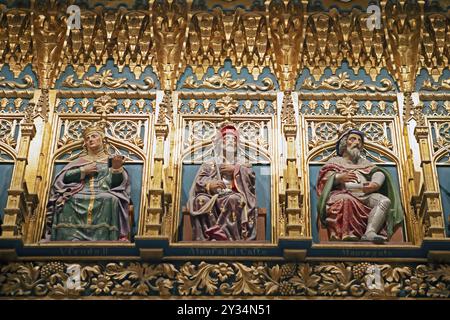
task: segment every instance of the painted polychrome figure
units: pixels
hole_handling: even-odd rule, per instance
[[[85,151],[76,159],[66,165],[56,176],[51,189],[49,201],[47,207],[47,225],[46,238],[55,241],[83,241],[128,240],[130,231],[129,217],[130,197],[130,181],[128,173],[123,166],[124,162],[123,157],[118,155],[111,157],[107,154],[103,129],[95,125],[86,128],[83,134]]]
[[[336,148],[337,157],[331,158],[320,170],[317,181],[318,205],[318,212],[321,223],[327,228],[330,240],[385,242],[391,237],[396,227],[400,225],[403,220],[403,212],[398,191],[394,186],[391,176],[387,170],[372,163],[361,156],[364,144],[364,133],[357,130],[352,129],[343,133],[337,141]]]
[[[198,171],[191,188],[187,205],[191,218],[193,229],[193,239],[197,241],[202,240],[256,240],[256,221],[257,215],[255,185],[255,174],[250,165],[242,162],[242,157],[239,156],[239,137],[238,130],[232,125],[224,125],[215,139],[215,154],[213,160],[203,163]]]

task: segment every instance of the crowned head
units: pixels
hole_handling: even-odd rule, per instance
[[[100,151],[103,151],[104,145],[104,129],[101,127],[95,124],[89,126],[84,130],[83,135],[84,145],[88,152],[89,153],[96,153]]]

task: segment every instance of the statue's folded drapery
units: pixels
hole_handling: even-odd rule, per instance
[[[352,165],[350,169],[356,170],[370,181],[373,174],[380,171],[385,175],[386,180],[381,189],[376,193],[365,195],[361,193],[352,193],[342,185],[335,186],[335,178],[336,174],[348,171],[350,167],[343,165],[342,158],[333,158],[326,164],[321,169],[318,176],[317,189],[317,193],[319,197],[317,207],[320,220],[323,225],[327,227],[331,234],[335,235],[339,238],[343,238],[348,235],[351,234],[360,238],[365,233],[373,204],[370,206],[370,197],[379,201],[379,198],[389,199],[390,203],[390,207],[384,227],[380,231],[381,235],[386,235],[389,239],[393,233],[395,226],[399,225],[403,220],[403,210],[399,196],[388,171],[380,167],[375,166],[366,160],[362,161],[360,165]]]
[[[255,174],[249,165],[234,164],[234,170],[232,179],[232,187],[229,192],[212,194],[208,187],[209,183],[216,181],[221,179],[219,171],[215,162],[203,163],[198,172],[191,188],[187,205],[188,209],[191,214],[193,229],[193,240],[252,240],[256,239],[256,220],[257,214],[255,188]]]
[[[128,236],[130,229],[129,222],[130,184],[129,177],[125,169],[115,172],[109,168],[107,162],[97,162],[98,173],[92,176],[85,177],[81,168],[92,161],[80,157],[65,166],[57,175],[51,190],[50,198],[47,207],[48,223],[51,230],[51,240],[117,240],[121,237]]]

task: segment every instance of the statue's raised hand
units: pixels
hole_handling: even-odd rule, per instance
[[[97,166],[95,162],[93,162],[84,166],[84,169],[85,175],[92,175],[98,172]]]
[[[374,182],[371,182],[363,184],[363,192],[367,194],[372,193],[378,191],[378,190],[380,187],[381,186]]]
[[[358,178],[356,174],[352,171],[350,171],[346,172],[337,174],[335,178],[337,182],[338,183],[340,184],[350,182],[358,182]]]
[[[216,180],[209,183],[209,188],[210,192],[214,193],[214,194],[219,192],[219,189],[225,189],[226,187],[225,183],[222,181],[220,180]]]
[[[120,155],[115,155],[112,159],[112,168],[115,169],[120,169],[123,165],[124,161],[124,157]]]

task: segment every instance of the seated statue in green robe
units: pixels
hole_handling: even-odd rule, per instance
[[[87,128],[83,134],[85,151],[76,159],[65,166],[57,175],[53,184],[47,208],[47,218],[46,239],[54,241],[89,241],[122,240],[127,241],[130,233],[129,215],[130,193],[130,183],[128,174],[123,167],[123,156],[116,156],[110,158],[104,149],[104,134],[102,129],[96,126],[92,126]]]

